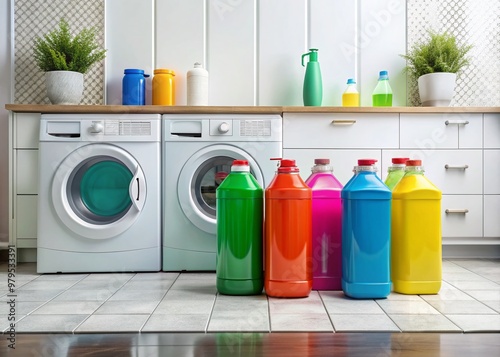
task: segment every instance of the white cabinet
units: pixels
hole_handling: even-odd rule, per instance
[[[443,195],[441,205],[442,227],[443,243],[460,243],[460,241],[455,241],[454,238],[474,238],[480,240],[483,235],[483,227],[482,222],[483,212],[482,195]]]
[[[500,237],[500,195],[484,195],[484,236],[488,238]]]
[[[365,113],[361,114],[349,113],[343,114],[339,113],[331,114],[315,113],[311,114],[297,113],[283,113],[283,148],[332,148],[345,149],[398,148],[399,126],[399,114],[391,113]]]
[[[459,114],[415,114],[401,113],[401,122],[400,147],[424,150],[465,148],[482,148],[482,114],[471,114],[467,113]]]
[[[373,158],[378,160],[379,176],[384,180],[393,157],[406,157],[423,160],[426,176],[443,192],[442,205],[442,232],[444,245],[475,245],[500,244],[500,180],[500,114],[464,113],[297,113],[285,112],[283,116],[283,152],[285,157],[297,160],[303,179],[308,177],[315,158],[329,158],[340,181],[345,184],[352,175],[352,170],[358,158]]]
[[[9,189],[10,193],[9,210],[9,234],[10,244],[16,247],[17,262],[36,262],[37,214],[38,170],[38,150],[40,119],[40,113],[10,113],[9,122],[9,135],[10,139],[9,158]]]
[[[339,149],[283,149],[284,157],[287,158],[296,160],[296,163],[299,168],[301,177],[305,180],[311,173],[311,169],[314,164],[314,158],[325,158],[329,159],[334,171],[335,176],[344,186],[353,174],[353,167],[357,164],[357,160],[361,158],[372,158],[378,160],[379,163],[381,159],[381,150],[371,149],[353,149],[349,150]]]
[[[445,194],[472,194],[481,195],[483,192],[483,150],[423,150],[416,151],[408,150],[383,150],[382,155],[382,173],[381,177],[385,178],[387,175],[387,170],[391,163],[392,157],[408,157],[414,159],[421,159],[425,170],[425,175]]]
[[[485,238],[493,238],[500,237],[500,181],[498,178],[500,174],[500,114],[484,114],[484,164],[485,168],[484,173],[484,234]]]
[[[310,174],[315,158],[328,158],[333,166],[335,175],[343,185],[352,177],[353,167],[357,164],[357,160],[363,158],[374,158],[380,163],[382,149],[398,148],[399,139],[399,113],[361,113],[285,113],[283,115],[283,153],[284,157],[296,160],[302,176],[305,180]]]

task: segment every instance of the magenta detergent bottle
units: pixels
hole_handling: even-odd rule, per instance
[[[333,170],[329,159],[314,159],[315,164],[312,168],[312,173],[306,181],[306,183],[312,190],[312,224],[313,228],[312,239],[312,251],[313,285],[313,290],[341,290],[342,264],[342,255],[341,242],[342,238],[341,215],[341,191],[343,186],[333,174]]]

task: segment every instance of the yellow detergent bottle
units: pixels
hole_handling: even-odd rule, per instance
[[[441,206],[442,192],[423,175],[424,171],[421,160],[408,160],[406,164],[405,175],[393,190],[391,224],[391,279],[393,283],[393,290],[398,293],[407,294],[437,294],[441,288],[442,270]]]

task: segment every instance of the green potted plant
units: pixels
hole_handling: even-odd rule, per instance
[[[469,63],[468,53],[473,46],[467,44],[459,45],[455,37],[447,32],[439,33],[432,31],[428,31],[429,38],[421,42],[415,44],[407,54],[401,56],[407,60],[407,65],[406,70],[412,80],[417,80],[420,98],[423,106],[449,106],[455,90],[456,77]]]
[[[34,41],[34,58],[40,70],[45,72],[47,94],[52,104],[79,104],[83,93],[83,76],[93,64],[105,58],[106,49],[101,49],[96,40],[96,31],[94,28],[84,29],[74,36],[71,35],[68,23],[65,19],[61,19],[57,28],[44,35],[43,37],[36,37]]]

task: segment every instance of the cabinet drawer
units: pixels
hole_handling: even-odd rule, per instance
[[[37,194],[38,176],[38,150],[16,150],[16,186],[17,194]]]
[[[357,114],[353,113],[339,114],[323,114],[285,113],[283,123],[283,148],[357,148],[361,149],[368,148],[398,148],[399,124],[399,114],[381,114],[377,113],[371,114]]]
[[[37,239],[35,238],[18,238],[16,241],[16,247],[19,248],[37,248]]]
[[[500,194],[500,182],[499,178],[500,172],[500,150],[484,150],[484,161],[485,165],[484,182],[484,194]]]
[[[443,195],[441,208],[442,214],[442,237],[482,237],[483,232],[482,217],[483,217],[482,210],[483,206],[482,201],[483,199],[481,195]]]
[[[384,180],[387,175],[387,170],[391,163],[392,157],[408,157],[412,159],[421,159],[425,170],[425,175],[445,194],[483,194],[483,169],[482,150],[382,150],[382,176]]]
[[[328,158],[333,168],[333,173],[344,186],[353,174],[353,169],[357,164],[357,160],[361,158],[371,158],[376,159],[380,162],[381,150],[347,150],[325,149],[283,149],[283,157],[296,160],[296,163],[299,168],[301,177],[305,180],[308,178],[311,173],[311,169],[314,164],[314,159],[319,158]]]
[[[442,148],[482,148],[482,114],[409,114],[403,113],[400,119],[400,148],[417,148],[423,150]]]
[[[484,237],[500,237],[500,195],[484,195]]]
[[[39,133],[41,113],[14,113],[15,127],[14,126],[15,131],[14,136],[15,140],[14,144],[14,148],[24,148],[37,149],[39,145]]]
[[[500,114],[484,114],[484,148],[491,148],[500,149]]]
[[[17,195],[16,198],[17,209],[16,210],[16,232],[17,230],[16,238],[37,238],[37,195]]]

